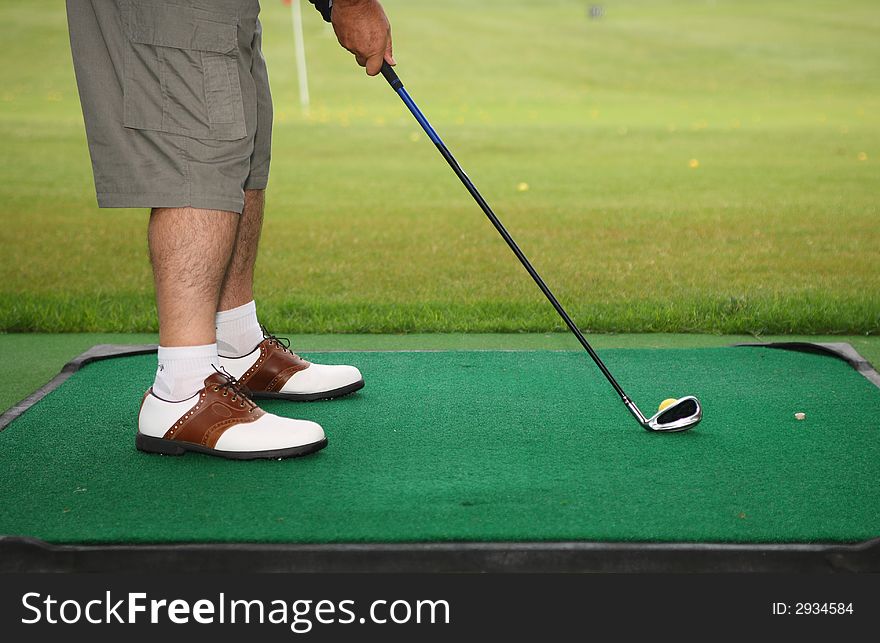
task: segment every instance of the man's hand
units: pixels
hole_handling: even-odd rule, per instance
[[[374,76],[380,72],[384,60],[395,66],[392,49],[391,27],[383,8],[378,0],[334,0],[331,17],[334,30],[341,45],[355,56],[357,63],[366,69],[367,75]]]

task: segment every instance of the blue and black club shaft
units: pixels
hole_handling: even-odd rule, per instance
[[[382,74],[407,107],[476,202],[543,293],[615,390],[634,417],[644,426],[646,421],[645,417],[627,395],[539,274],[478,190],[408,93],[395,71],[388,63],[384,62],[381,70]]]

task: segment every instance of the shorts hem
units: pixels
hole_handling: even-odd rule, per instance
[[[97,193],[97,199],[99,208],[172,208],[191,207],[200,209],[230,211],[240,214],[243,210],[244,204],[243,198],[235,198],[212,196],[203,196],[188,194],[142,193]]]
[[[262,176],[260,177],[248,177],[245,183],[244,188],[246,190],[265,190],[267,186],[268,182],[268,176]]]

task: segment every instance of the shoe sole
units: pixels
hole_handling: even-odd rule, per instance
[[[357,382],[333,390],[313,393],[288,393],[266,392],[248,390],[249,396],[254,399],[281,399],[291,401],[298,401],[303,402],[325,400],[342,397],[358,391],[364,387],[364,380],[362,379]]]
[[[234,452],[217,450],[192,443],[153,437],[138,433],[136,437],[136,446],[138,450],[147,453],[178,456],[183,455],[188,451],[234,460],[275,459],[291,458],[305,456],[316,452],[326,447],[328,443],[326,438],[314,443],[283,449],[246,452]]]

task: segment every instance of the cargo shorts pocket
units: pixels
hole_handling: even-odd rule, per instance
[[[159,3],[149,3],[130,0],[122,5],[126,31],[123,86],[124,102],[124,126],[131,128],[174,133],[202,139],[234,140],[247,136],[239,74],[237,41],[238,17],[195,8]]]

